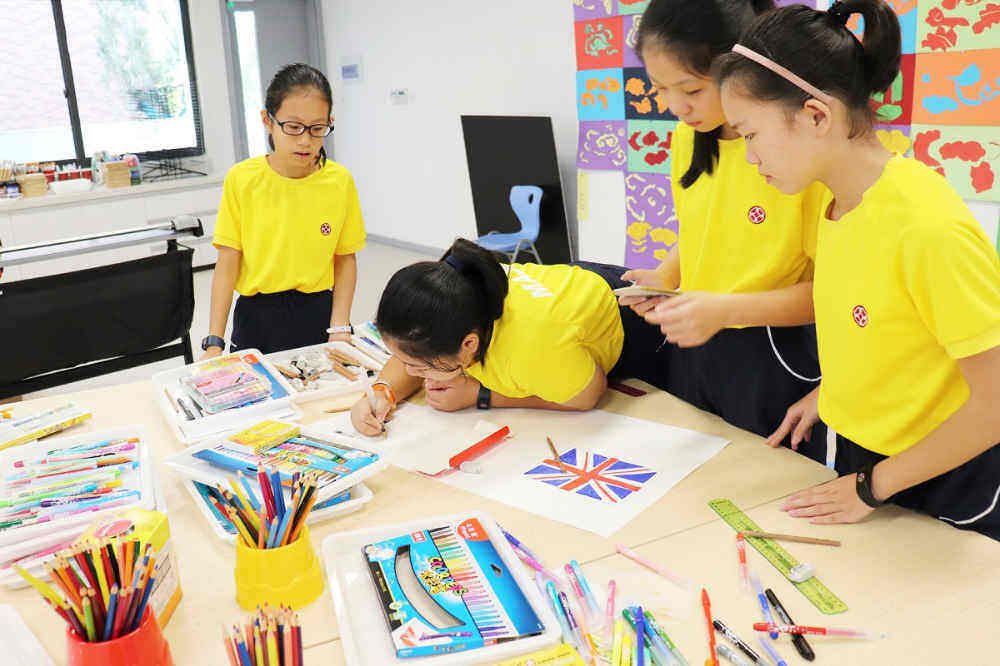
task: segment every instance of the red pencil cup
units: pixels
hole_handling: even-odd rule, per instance
[[[119,638],[104,642],[89,643],[83,640],[71,629],[67,628],[67,666],[174,666],[168,644],[152,612],[147,608],[138,629]]]

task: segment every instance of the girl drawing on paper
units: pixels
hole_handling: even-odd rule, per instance
[[[624,280],[684,292],[677,298],[622,297],[621,301],[660,330],[668,342],[647,360],[658,368],[659,384],[667,391],[742,428],[766,437],[777,429],[788,407],[816,386],[819,377],[811,295],[815,230],[824,190],[820,185],[792,195],[781,193],[744,160],[744,143],[723,112],[718,90],[711,77],[719,58],[731,49],[741,30],[760,14],[775,7],[771,0],[653,0],[641,18],[636,47],[651,81],[680,121],[673,134],[671,176],[673,197],[680,227],[679,241],[657,269],[622,271]],[[825,437],[797,432],[783,441],[818,461],[825,458]]]
[[[746,160],[783,192],[796,193],[818,180],[834,195],[819,223],[814,296],[820,360],[825,373],[820,386],[791,408],[779,436],[793,425],[807,429],[821,417],[837,434],[836,468],[841,478],[792,496],[783,507],[793,515],[819,523],[857,522],[888,500],[1000,540],[1000,315],[1000,260],[976,219],[948,182],[924,164],[887,151],[872,132],[871,94],[885,89],[896,77],[900,63],[900,32],[897,17],[882,0],[836,1],[826,13],[796,4],[758,19],[716,70],[727,120],[746,140]],[[862,43],[844,26],[855,13],[863,16],[865,29]]]
[[[469,241],[459,238],[439,262],[421,262],[401,269],[389,281],[379,305],[375,323],[392,355],[375,384],[375,409],[363,398],[352,408],[352,423],[361,434],[376,435],[398,401],[425,387],[428,404],[439,410],[454,411],[475,405],[480,408],[519,407],[561,410],[587,410],[593,408],[605,391],[609,377],[634,377],[656,384],[656,370],[648,361],[663,337],[630,309],[619,305],[610,287],[623,286],[616,273],[570,265],[501,264],[493,254]]]

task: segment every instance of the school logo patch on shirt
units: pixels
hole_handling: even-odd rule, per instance
[[[862,305],[858,305],[853,308],[852,314],[854,321],[859,327],[864,328],[869,322],[869,317],[867,309]]]
[[[326,236],[330,234],[332,230],[329,223],[323,222],[320,227],[320,231],[322,235]]]
[[[766,212],[763,207],[756,205],[749,209],[748,216],[749,221],[754,224],[760,224],[764,222],[766,218]]]

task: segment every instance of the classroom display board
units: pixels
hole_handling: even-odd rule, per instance
[[[576,99],[579,123],[577,156],[578,216],[581,226],[623,224],[624,242],[611,249],[602,241],[600,251],[616,253],[623,244],[624,256],[589,257],[582,239],[581,252],[584,258],[623,263],[632,268],[654,268],[676,243],[681,232],[674,210],[670,179],[673,134],[678,121],[651,84],[635,50],[639,21],[650,0],[572,0],[576,54]],[[986,0],[888,0],[901,19],[903,60],[900,74],[890,88],[873,99],[884,141],[900,152],[914,156],[944,175],[964,199],[1000,202],[1000,4]],[[859,16],[853,16],[848,27],[858,35],[864,30]],[[817,7],[826,8],[830,2],[818,0]],[[785,0],[778,5],[799,4]]]

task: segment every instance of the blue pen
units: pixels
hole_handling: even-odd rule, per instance
[[[260,509],[260,505],[251,487],[246,479],[244,475],[240,475],[239,480],[254,511],[255,512],[259,513]]]
[[[540,563],[541,559],[529,549],[519,540],[506,530],[502,528],[501,529],[508,541],[516,547],[520,549],[530,557]]]
[[[644,651],[645,645],[644,617],[641,605],[637,606],[634,612],[636,620],[636,632],[637,636],[636,647],[636,662],[637,666],[645,666],[645,658]]]
[[[559,591],[559,597],[560,603],[568,621],[569,625],[573,631],[576,638],[576,642],[578,649],[584,652],[584,656],[588,657],[592,657],[587,640],[575,619],[567,597],[564,591]]]
[[[249,654],[249,652],[245,642],[240,636],[238,632],[234,632],[237,637],[236,642],[237,650],[239,654],[240,666],[252,666],[253,662]]]
[[[553,583],[550,580],[545,587],[553,607],[561,628],[564,642],[572,646],[576,646],[575,638],[569,625],[566,616],[562,610],[562,606]]]
[[[600,622],[602,614],[600,609],[585,577],[580,569],[576,560],[571,560],[569,564],[575,574],[588,605],[591,611],[591,615],[595,622]]]
[[[760,644],[776,664],[778,666],[787,666],[787,662],[783,660],[771,643],[768,639],[758,633],[758,640]]]
[[[764,621],[773,624],[777,624],[774,618],[767,599],[762,588],[759,578],[755,572],[751,571],[750,576],[761,607]],[[770,636],[772,640],[776,640],[779,636],[778,632],[770,632]]]

